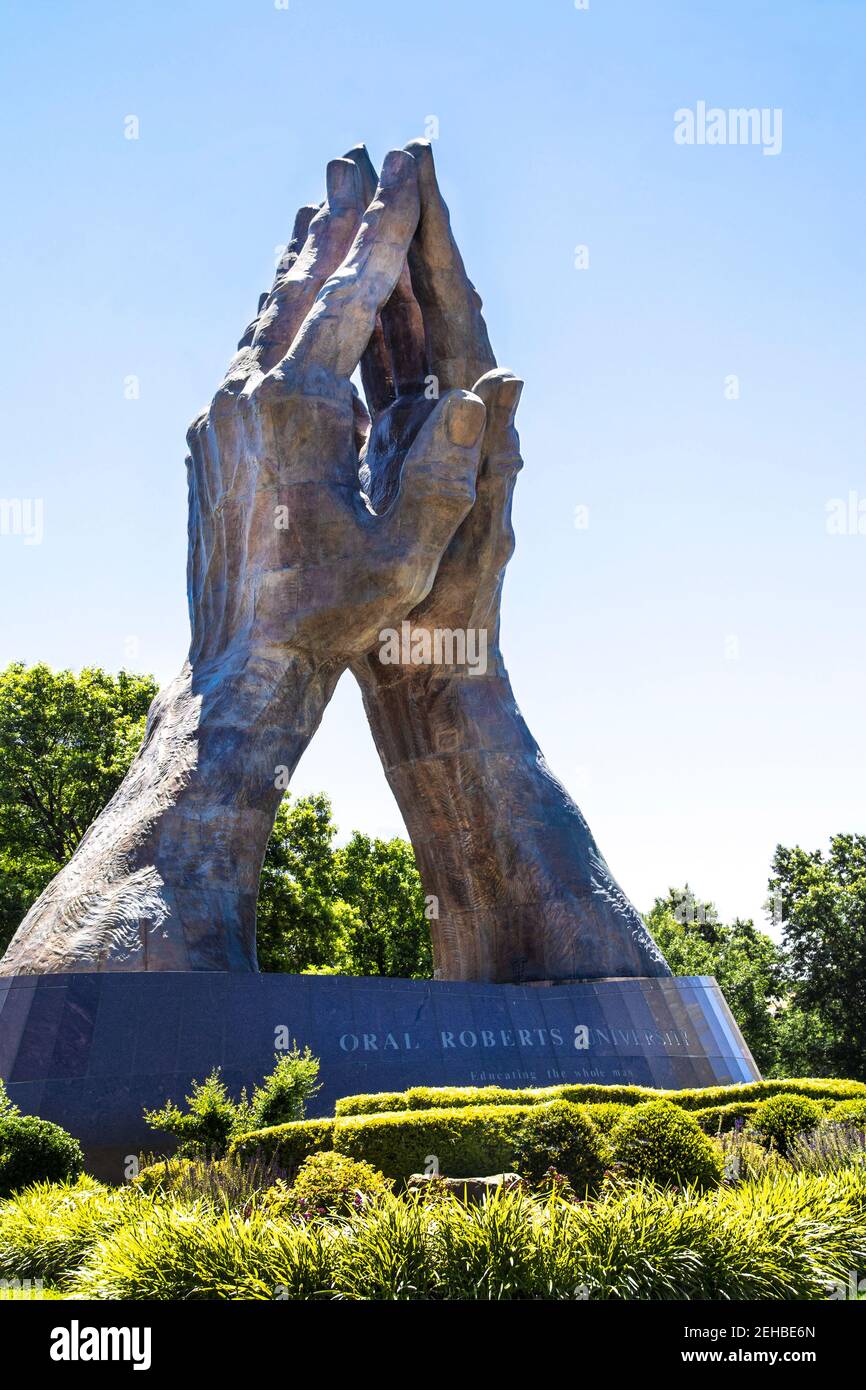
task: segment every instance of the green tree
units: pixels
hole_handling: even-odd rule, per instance
[[[0,849],[0,956],[2,954],[32,904],[54,876],[60,866],[55,860],[38,853],[28,853],[23,850],[12,852]]]
[[[342,910],[336,901],[333,842],[336,832],[330,800],[323,793],[294,799],[287,795],[281,803],[264,859],[257,908],[257,951],[261,970],[296,973],[332,966],[340,933]]]
[[[765,1074],[774,1071],[779,1061],[778,1014],[783,1005],[785,988],[782,953],[775,941],[748,920],[736,920],[730,925],[721,924],[713,903],[698,900],[687,884],[683,890],[670,889],[665,898],[657,898],[646,920],[674,975],[714,975],[760,1068]]]
[[[777,846],[769,888],[781,915],[786,974],[790,990],[790,1009],[782,1024],[785,1061],[810,1057],[810,1073],[866,1079],[866,835],[841,834],[831,837],[829,853]]]
[[[275,1067],[259,1086],[254,1089],[249,1108],[250,1127],[258,1129],[304,1119],[306,1104],[322,1089],[318,1079],[320,1063],[307,1046],[301,1051],[296,1042],[289,1051],[275,1055]]]
[[[320,794],[293,799],[287,795],[280,808],[264,860],[257,910],[257,942],[260,967],[268,971],[304,972],[426,977],[432,973],[429,927],[425,912],[425,900],[411,845],[399,838],[384,841],[356,832],[345,846],[335,848],[337,830],[328,796]]]
[[[145,1121],[152,1130],[173,1135],[177,1141],[177,1154],[182,1157],[223,1158],[232,1136],[249,1128],[249,1105],[245,1090],[237,1101],[229,1093],[221,1077],[220,1068],[216,1066],[203,1082],[194,1079],[190,1093],[185,1099],[185,1110],[169,1098],[160,1109],[142,1111]]]
[[[338,895],[353,911],[344,915],[339,947],[347,972],[358,975],[378,975],[405,978],[429,978],[432,974],[432,952],[429,925],[425,912],[425,897],[411,844],[401,838],[375,839],[356,831],[347,844],[335,853],[335,881]]]
[[[96,668],[86,668],[77,675],[67,670],[55,672],[42,663],[30,667],[16,661],[0,672],[0,951],[4,950],[24,914],[51,878],[70,857],[88,826],[116,789],[142,739],[146,712],[158,688],[152,678],[122,671],[116,676]]]
[[[777,1077],[829,1077],[842,1075],[834,1059],[834,1040],[825,1023],[814,1010],[805,1010],[793,1003],[789,989],[776,1015],[776,1061],[774,1069],[766,1074]]]

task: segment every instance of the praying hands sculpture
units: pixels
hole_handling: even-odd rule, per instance
[[[511,497],[521,461],[514,420],[522,382],[495,364],[477,294],[467,277],[425,141],[388,154],[378,180],[363,146],[328,164],[325,203],[299,210],[290,247],[212,402],[189,430],[189,600],[192,636],[188,662],[151,705],[143,744],[120,787],[22,923],[0,965],[0,975],[64,972],[256,969],[255,909],[262,859],[284,789],[344,670],[354,671],[388,779],[409,829],[427,894],[439,904],[431,925],[438,978],[515,982],[670,974],[642,920],[611,875],[578,808],[550,773],[516,706],[499,649],[499,608],[504,572],[512,550]],[[349,379],[360,364],[366,407]]]

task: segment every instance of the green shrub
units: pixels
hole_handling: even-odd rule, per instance
[[[0,1077],[0,1120],[9,1117],[16,1116],[21,1112],[11,1101],[7,1094],[3,1080]]]
[[[449,1285],[439,1266],[442,1231],[464,1207],[456,1200],[425,1205],[417,1196],[409,1199],[386,1198],[368,1211],[351,1217],[333,1248],[331,1263],[333,1286],[341,1291],[338,1296],[354,1300],[425,1301],[440,1298]]]
[[[389,1113],[411,1109],[428,1108],[420,1101],[413,1106],[408,1103],[408,1092],[384,1092],[371,1095],[361,1094],[338,1099],[335,1104],[335,1117],[352,1117],[369,1114]]]
[[[625,1116],[613,1130],[611,1137],[614,1158],[621,1171],[631,1178],[646,1179],[659,1185],[689,1186],[701,1190],[717,1186],[722,1177],[723,1164],[720,1150],[702,1131],[696,1119],[667,1100],[644,1103]]]
[[[45,1181],[61,1182],[76,1178],[83,1171],[83,1155],[80,1144],[66,1131],[56,1124],[31,1116],[7,1113],[0,1121],[0,1199],[34,1182]]]
[[[89,1299],[176,1300],[307,1299],[332,1296],[333,1230],[322,1222],[303,1226],[275,1221],[259,1206],[242,1214],[204,1202],[174,1204],[156,1201],[94,1245],[75,1282],[74,1295]]]
[[[449,1177],[482,1176],[513,1169],[518,1137],[529,1107],[493,1105],[451,1110],[434,1108],[429,1110],[341,1119],[334,1123],[333,1147],[351,1157],[366,1160],[391,1179],[405,1179],[413,1173],[427,1171],[431,1157],[438,1161],[438,1171]]]
[[[220,1074],[220,1068],[215,1068],[203,1082],[194,1081],[190,1095],[186,1097],[186,1112],[169,1098],[160,1110],[144,1111],[144,1118],[152,1129],[173,1135],[177,1141],[177,1152],[180,1157],[211,1159],[224,1158],[234,1137],[259,1129],[302,1119],[306,1101],[320,1089],[317,1083],[319,1062],[306,1047],[302,1054],[295,1043],[290,1052],[275,1054],[275,1068],[253,1092],[251,1101],[244,1090],[237,1101],[230,1096]]]
[[[481,1096],[528,1093],[499,1091],[495,1088],[413,1088],[397,1096],[401,1103],[410,1098],[426,1100],[427,1104],[416,1110],[373,1111],[371,1097],[355,1097],[339,1104],[337,1118],[255,1131],[235,1139],[232,1151],[245,1157],[260,1151],[294,1173],[309,1153],[332,1148],[368,1162],[394,1180],[408,1177],[413,1172],[428,1171],[430,1157],[437,1159],[441,1174],[451,1177],[481,1176],[509,1168],[517,1159],[521,1132],[528,1117],[566,1102],[556,1098],[561,1092],[609,1095],[627,1092],[655,1095],[640,1088],[556,1087],[533,1093],[538,1097],[555,1097],[523,1105],[485,1104],[442,1106],[437,1102],[442,1095]],[[687,1122],[676,1128],[684,1143],[697,1124],[708,1136],[726,1133],[758,1112],[759,1101],[738,1099],[702,1109],[686,1110],[672,1099],[642,1101],[639,1107],[622,1101],[592,1102],[583,1112],[605,1134],[611,1135],[624,1120],[651,1104],[667,1107]],[[688,1146],[700,1159],[699,1168],[708,1181],[718,1181],[718,1152],[692,1140]],[[754,1094],[757,1086],[707,1089],[706,1095]],[[558,1166],[550,1143],[543,1169]],[[829,1099],[803,1100],[807,1106],[835,1105]],[[361,1113],[344,1113],[354,1105]],[[673,1176],[662,1181],[686,1181]]]
[[[387,1092],[346,1097],[337,1101],[335,1111],[337,1117],[431,1108],[503,1104],[539,1104],[560,1098],[581,1104],[616,1103],[631,1105],[665,1098],[689,1111],[742,1102],[756,1102],[780,1093],[800,1094],[818,1100],[866,1099],[866,1082],[819,1078],[765,1081],[676,1091],[662,1091],[640,1086],[609,1086],[593,1084],[562,1084],[544,1088],[505,1089],[498,1087],[415,1087],[403,1092]]]
[[[612,1191],[596,1204],[577,1208],[567,1218],[559,1243],[566,1248],[579,1243],[581,1254],[579,1279],[591,1299],[668,1300],[825,1300],[829,1281],[844,1277],[845,1268],[858,1268],[865,1237],[863,1206],[866,1184],[816,1179],[787,1172],[700,1195],[692,1191],[683,1193],[642,1184]]]
[[[303,1219],[346,1214],[381,1199],[391,1188],[391,1182],[369,1164],[332,1150],[312,1154],[304,1161],[291,1187],[281,1182],[269,1189],[263,1196],[264,1209],[273,1216],[290,1216]]]
[[[0,1204],[0,1277],[8,1280],[43,1279],[55,1284],[63,1283],[77,1267],[92,1244],[120,1222],[124,1215],[124,1192],[120,1189],[110,1189],[88,1177],[79,1177],[75,1182],[34,1184]]]
[[[813,1129],[817,1126],[822,1116],[821,1107],[814,1101],[800,1095],[783,1093],[769,1098],[758,1105],[752,1118],[752,1127],[779,1151],[782,1155],[786,1154],[790,1145],[797,1135]]]
[[[245,1124],[248,1129],[259,1129],[304,1119],[306,1103],[321,1089],[318,1079],[320,1064],[307,1046],[302,1053],[295,1042],[290,1051],[275,1055],[276,1067],[253,1092]]]
[[[532,1183],[539,1183],[549,1168],[564,1176],[580,1198],[598,1189],[604,1174],[607,1155],[607,1145],[584,1107],[561,1100],[533,1108],[527,1112],[519,1131],[516,1158],[517,1170]]]
[[[727,1133],[737,1128],[738,1123],[748,1125],[760,1102],[748,1102],[740,1101],[723,1105],[714,1106],[688,1112],[695,1118],[704,1132],[712,1136]]]
[[[554,1196],[543,1205],[520,1191],[500,1191],[480,1203],[455,1202],[451,1207],[428,1210],[423,1216],[421,1249],[426,1249],[426,1261],[416,1263],[411,1275],[430,1290],[427,1297],[450,1299],[496,1301],[551,1296],[541,1292],[545,1279],[548,1214],[565,1210],[565,1203]],[[362,1264],[344,1273],[343,1279],[354,1278],[357,1288],[365,1278],[376,1278],[384,1293],[389,1281],[388,1269],[377,1248],[382,1228],[371,1227],[361,1249]]]
[[[249,1108],[244,1094],[239,1101],[233,1100],[222,1081],[219,1068],[215,1068],[203,1082],[193,1081],[191,1094],[185,1098],[187,1108],[184,1112],[173,1100],[168,1099],[160,1110],[144,1110],[144,1119],[154,1131],[170,1133],[177,1141],[177,1154],[182,1157],[220,1158],[225,1154],[231,1137],[242,1128],[249,1128],[248,1119]]]
[[[291,1123],[238,1135],[232,1140],[229,1156],[239,1161],[272,1161],[290,1175],[294,1175],[307,1157],[314,1153],[332,1148],[335,1122],[329,1119],[310,1119]]]
[[[589,1103],[584,1107],[587,1113],[600,1132],[605,1135],[609,1135],[615,1126],[624,1116],[628,1111],[630,1107],[622,1103],[611,1102]]]
[[[309,1154],[330,1148],[367,1162],[391,1179],[404,1179],[416,1172],[426,1172],[433,1158],[443,1176],[460,1177],[484,1176],[513,1168],[525,1119],[537,1111],[544,1113],[550,1106],[494,1106],[457,1107],[454,1111],[436,1107],[418,1111],[339,1117],[335,1120],[310,1121],[253,1132],[235,1139],[231,1152],[237,1156],[250,1158],[254,1153],[273,1158],[289,1171],[295,1171]],[[594,1146],[601,1142],[597,1132],[592,1128]]]
[[[866,1099],[860,1100],[854,1099],[836,1103],[827,1112],[825,1122],[848,1124],[866,1130]]]

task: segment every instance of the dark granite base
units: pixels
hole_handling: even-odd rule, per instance
[[[82,1141],[91,1172],[121,1181],[127,1157],[161,1145],[141,1119],[142,1109],[182,1097],[217,1064],[233,1091],[255,1083],[271,1070],[276,1049],[296,1039],[321,1059],[322,1089],[309,1113],[330,1114],[337,1098],[354,1093],[402,1089],[411,1085],[549,1086],[560,1081],[642,1085],[678,1089],[755,1080],[760,1075],[718,987],[712,978],[628,979],[532,986],[517,986],[369,978],[194,972],[186,973],[50,975],[0,979],[0,1073],[20,1110],[61,1123]]]

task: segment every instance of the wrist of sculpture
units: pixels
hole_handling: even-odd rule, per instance
[[[246,653],[233,664],[187,665],[151,706],[144,742],[119,789],[86,834],[74,855],[32,907],[0,965],[0,975],[85,971],[256,970],[255,913],[261,865],[279,802],[298,761],[318,725],[339,673],[299,655],[287,660],[284,649],[277,655]]]
[[[450,674],[440,668],[384,669],[373,654],[356,671],[385,772],[409,829],[428,899],[436,974],[443,978],[514,983],[621,976],[657,976],[671,973],[637,912],[612,876],[580,810],[548,768],[518,709],[504,665],[495,650],[484,674],[473,675],[467,667]]]

